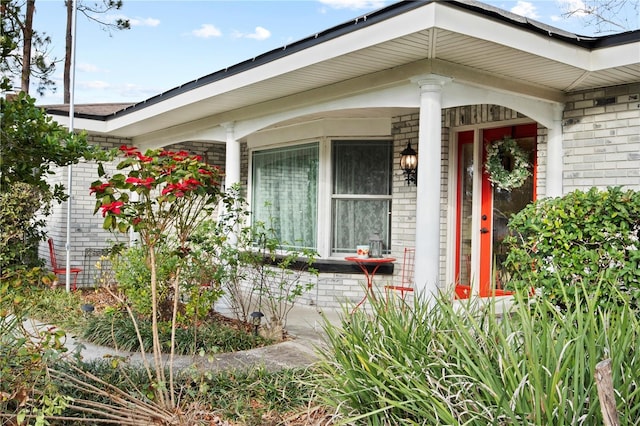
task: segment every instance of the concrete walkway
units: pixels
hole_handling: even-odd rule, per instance
[[[286,328],[289,339],[283,342],[255,349],[230,353],[224,353],[201,356],[174,356],[173,365],[178,368],[196,368],[206,370],[247,369],[263,367],[270,371],[286,368],[307,367],[319,359],[318,349],[325,345],[325,335],[323,327],[325,323],[325,318],[333,324],[339,325],[342,314],[335,311],[326,310],[321,313],[315,308],[303,306],[294,308],[288,315]],[[77,350],[79,344],[82,359],[86,361],[121,357],[134,364],[143,362],[141,354],[137,352],[118,351],[109,347],[100,346],[77,340],[72,336],[67,335],[65,346],[71,351]],[[153,358],[152,354],[147,354],[148,363],[152,363]],[[165,354],[164,358],[167,363],[169,358]]]

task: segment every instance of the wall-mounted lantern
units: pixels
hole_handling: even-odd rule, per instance
[[[406,148],[401,152],[400,164],[400,168],[403,170],[407,184],[408,186],[412,183],[417,184],[417,175],[418,157],[417,153],[411,146],[411,142],[409,141]]]

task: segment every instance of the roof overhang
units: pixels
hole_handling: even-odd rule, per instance
[[[214,73],[108,115],[84,114],[78,109],[75,127],[98,133],[127,137],[133,137],[206,119],[212,125],[255,117],[278,108],[299,108],[310,102],[326,101],[363,92],[406,83],[412,75],[431,72],[452,77],[459,81],[561,103],[568,92],[640,81],[640,31],[599,38],[577,36],[477,2],[445,1],[401,2],[226,69]],[[65,115],[50,109],[50,113],[62,124],[67,124]]]

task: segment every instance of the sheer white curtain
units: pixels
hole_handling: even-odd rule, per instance
[[[317,209],[318,163],[319,153],[318,142],[293,147],[281,148],[254,152],[252,158],[252,203],[253,223],[264,222],[267,227],[273,227],[277,238],[287,247],[306,248],[317,249]]]
[[[350,253],[355,251],[356,245],[368,243],[370,236],[377,232],[383,240],[384,250],[388,252],[390,245],[390,226],[393,148],[391,141],[334,141],[332,145],[333,174],[332,214],[333,218],[332,241],[332,253]]]

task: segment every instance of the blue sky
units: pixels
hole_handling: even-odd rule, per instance
[[[384,0],[316,0],[274,1],[270,0],[236,1],[203,0],[197,1],[154,1],[124,0],[124,5],[117,17],[130,18],[132,29],[107,32],[81,14],[77,16],[76,72],[75,103],[138,102],[190,81],[316,33],[392,3]],[[580,4],[583,0],[546,0],[512,1],[488,0],[487,3],[575,33],[590,35],[595,30],[578,17],[568,19],[560,17],[569,4]],[[63,0],[37,0],[34,28],[52,38],[51,56],[62,60],[64,53],[65,8]],[[49,92],[43,97],[36,97],[39,104],[62,104],[62,78],[63,64],[59,63],[53,78],[57,85],[56,93]],[[632,29],[638,28],[638,19],[635,13],[632,19]],[[106,19],[117,18],[114,14]]]

